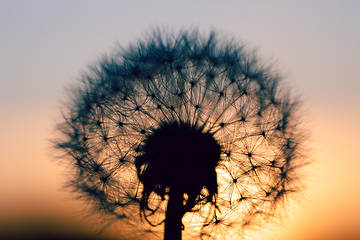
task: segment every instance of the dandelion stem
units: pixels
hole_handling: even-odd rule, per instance
[[[182,218],[184,214],[183,207],[183,193],[180,191],[175,190],[171,189],[171,191],[169,194],[169,199],[166,212],[165,230],[164,233],[164,240],[181,240],[182,238]]]

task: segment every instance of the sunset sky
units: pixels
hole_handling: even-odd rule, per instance
[[[304,120],[311,136],[309,145],[311,158],[315,163],[307,168],[306,190],[295,207],[290,208],[289,217],[277,230],[264,233],[263,240],[360,240],[360,155],[358,151],[360,147],[360,48],[360,1],[306,0],[302,1],[184,0],[180,1],[168,0],[96,1],[90,0],[38,1],[0,0],[0,239],[7,236],[23,237],[33,235],[59,234],[63,236],[98,238],[92,230],[95,224],[89,219],[84,219],[81,214],[82,203],[70,199],[71,195],[61,190],[67,178],[64,173],[65,165],[60,165],[51,152],[49,139],[53,138],[55,121],[59,119],[61,102],[66,99],[66,86],[76,81],[82,70],[118,44],[125,47],[153,28],[164,27],[175,30],[192,27],[198,28],[200,32],[207,33],[214,29],[224,35],[242,42],[250,49],[255,49],[265,62],[273,62],[285,77],[285,82],[303,99]],[[116,239],[113,232],[100,235],[104,239]]]

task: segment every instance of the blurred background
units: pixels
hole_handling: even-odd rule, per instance
[[[125,47],[131,42],[143,36],[152,28],[161,27],[177,30],[181,28],[197,27],[204,34],[214,29],[245,44],[251,49],[255,48],[265,62],[273,62],[286,78],[286,82],[304,99],[304,118],[311,133],[311,156],[316,162],[308,168],[306,181],[307,189],[297,205],[290,208],[288,220],[276,229],[268,229],[259,233],[259,240],[360,240],[360,154],[357,152],[360,142],[360,1],[306,0],[302,1],[184,0],[180,1],[166,0],[99,1],[87,0],[39,1],[0,0],[0,239],[121,239],[121,225],[99,235],[97,222],[83,214],[84,203],[76,201],[62,187],[67,178],[65,174],[66,165],[60,165],[51,153],[50,143],[60,112],[61,101],[66,100],[66,86],[74,82],[86,67],[118,44]]]

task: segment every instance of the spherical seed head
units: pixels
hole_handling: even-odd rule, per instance
[[[62,137],[56,141],[56,147],[65,151],[74,169],[69,186],[83,198],[90,201],[96,212],[100,212],[124,221],[123,223],[138,229],[140,225],[140,215],[152,225],[163,223],[169,194],[174,189],[184,194],[185,217],[190,221],[196,220],[198,236],[219,237],[214,229],[226,228],[229,237],[238,236],[243,229],[251,225],[258,225],[279,213],[279,207],[286,203],[290,193],[298,191],[302,187],[297,170],[307,162],[302,151],[302,131],[298,126],[297,104],[279,84],[279,75],[260,64],[255,56],[246,52],[243,46],[234,42],[218,41],[214,33],[205,39],[196,32],[184,31],[178,35],[156,32],[152,36],[101,60],[82,76],[82,85],[74,91],[76,95],[72,100],[69,111],[64,114],[64,122],[58,126]],[[184,219],[185,230],[190,229]]]

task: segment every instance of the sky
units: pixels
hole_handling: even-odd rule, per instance
[[[213,29],[224,35],[245,43],[250,49],[255,49],[265,62],[272,62],[286,76],[285,81],[303,99],[304,119],[310,134],[310,156],[314,163],[307,168],[306,189],[298,204],[289,209],[289,218],[273,231],[264,231],[263,240],[360,240],[360,179],[358,171],[360,167],[360,157],[358,153],[360,129],[360,1],[307,0],[301,1],[241,1],[186,0],[180,1],[166,0],[100,1],[88,0],[38,1],[0,0],[0,220],[0,238],[14,236],[19,238],[29,236],[65,235],[74,239],[116,239],[116,234],[112,232],[95,235],[97,223],[90,218],[85,218],[81,212],[84,204],[73,199],[62,187],[67,178],[64,164],[60,165],[51,152],[50,140],[53,136],[55,121],[59,119],[61,102],[66,99],[66,86],[76,81],[82,70],[119,44],[126,47],[130,42],[135,41],[155,27],[164,27],[175,30],[194,27],[205,33]]]

